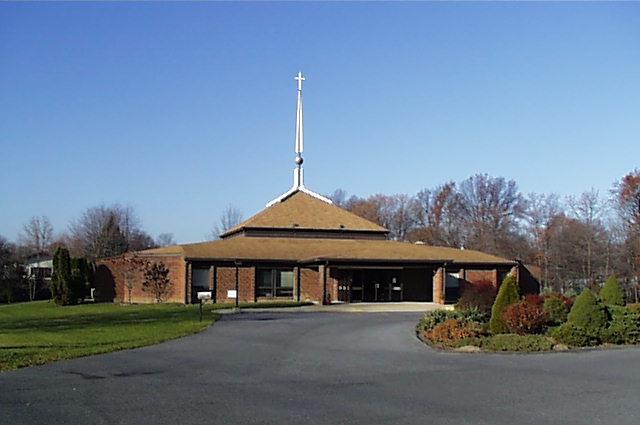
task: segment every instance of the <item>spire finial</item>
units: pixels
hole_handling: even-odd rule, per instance
[[[294,78],[297,82],[297,101],[295,134],[295,142],[294,151],[296,155],[295,160],[296,167],[294,170],[294,180],[292,188],[266,205],[268,207],[287,199],[292,195],[298,192],[302,192],[327,203],[332,204],[331,200],[304,187],[304,177],[302,165],[303,161],[302,154],[304,146],[303,112],[302,97],[302,85],[305,78],[301,72],[298,72]]]
[[[296,118],[295,141],[294,151],[296,155],[295,159],[296,167],[296,171],[294,177],[294,187],[304,187],[304,179],[302,165],[304,161],[302,156],[304,145],[303,109],[302,98],[302,84],[305,79],[301,71],[294,78],[297,82],[297,99]]]

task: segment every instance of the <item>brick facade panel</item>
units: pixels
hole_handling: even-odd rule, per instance
[[[97,260],[96,282],[96,296],[99,301],[111,301],[127,303],[155,303],[154,293],[143,290],[142,282],[144,278],[142,266],[132,271],[126,264],[121,256],[120,258]],[[138,256],[142,261],[155,262],[162,262],[169,270],[169,277],[171,284],[171,290],[164,302],[171,302],[184,303],[186,300],[185,283],[186,269],[184,258],[176,256]]]
[[[226,302],[231,303],[235,302],[235,298],[228,298],[228,291],[236,289],[236,267],[216,267],[217,279],[217,292],[216,296],[217,302],[225,303]],[[241,302],[251,302],[255,301],[255,267],[238,267],[238,284],[239,289],[238,300]]]

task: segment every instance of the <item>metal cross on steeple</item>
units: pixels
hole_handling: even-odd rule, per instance
[[[302,157],[304,146],[303,110],[302,95],[302,86],[305,78],[300,71],[294,78],[297,82],[297,100],[294,151],[296,155],[295,160],[296,167],[294,171],[294,180],[292,188],[282,195],[268,203],[267,207],[271,206],[286,199],[293,194],[300,191],[330,204],[333,202],[331,200],[304,187],[304,172],[302,165],[304,161]]]

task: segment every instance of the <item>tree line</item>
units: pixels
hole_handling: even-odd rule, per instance
[[[478,250],[511,259],[517,259],[537,267],[543,288],[563,292],[573,289],[598,286],[610,275],[617,275],[631,296],[637,300],[640,290],[640,171],[636,169],[613,183],[609,193],[602,194],[592,188],[577,196],[562,197],[554,193],[522,193],[514,180],[479,174],[457,183],[451,181],[419,191],[416,195],[398,194],[392,195],[378,194],[367,197],[350,196],[339,188],[330,197],[336,205],[388,228],[392,239],[411,242],[421,241],[425,244]],[[141,221],[132,208],[116,205],[90,207],[70,223],[67,230],[56,235],[48,217],[42,216],[32,217],[24,226],[17,243],[12,243],[0,235],[0,300],[5,287],[20,283],[30,295],[35,292],[33,281],[24,282],[20,267],[28,258],[32,261],[51,255],[57,247],[65,246],[73,258],[83,258],[88,261],[115,256],[128,252],[175,244],[172,233],[162,233],[155,239],[143,230]],[[242,212],[229,205],[223,212],[210,237],[214,237],[242,221]]]
[[[44,283],[45,278],[50,277],[55,281],[56,276],[44,276],[40,273],[28,274],[24,266],[29,263],[38,263],[46,259],[50,259],[59,247],[67,250],[70,261],[90,264],[97,259],[116,256],[129,251],[135,251],[176,244],[172,233],[163,233],[154,238],[143,230],[141,221],[132,207],[115,204],[97,206],[86,209],[80,216],[70,222],[66,231],[55,233],[52,224],[46,216],[34,216],[25,223],[17,241],[14,244],[0,234],[0,302],[6,301],[56,297],[55,285],[50,287]],[[69,277],[70,284],[63,287],[71,287],[69,299],[75,297],[77,291],[72,288],[80,287]]]
[[[478,250],[511,259],[519,259],[527,264],[537,266],[539,276],[544,288],[562,292],[601,285],[607,276],[616,274],[633,298],[638,299],[640,271],[640,170],[636,169],[612,184],[610,193],[602,194],[592,188],[577,196],[561,197],[555,193],[522,193],[514,180],[477,174],[457,183],[452,181],[419,191],[416,195],[397,194],[393,195],[378,194],[367,197],[350,196],[342,189],[336,190],[330,197],[336,205],[388,228],[392,239],[411,242],[420,241],[432,245]]]

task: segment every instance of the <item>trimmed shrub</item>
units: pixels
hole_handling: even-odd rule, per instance
[[[560,294],[551,294],[545,298],[543,308],[547,316],[549,323],[553,325],[559,325],[566,322],[569,311],[570,310],[566,302],[562,299]]]
[[[606,327],[607,323],[607,312],[605,308],[592,293],[590,289],[586,288],[576,299],[574,304],[567,318],[567,323],[593,331],[592,333],[598,333]]]
[[[603,287],[600,291],[600,297],[604,304],[608,306],[612,305],[619,306],[625,306],[625,298],[626,298],[624,290],[615,276],[610,276],[606,281]]]
[[[504,320],[510,332],[520,335],[542,333],[548,320],[542,305],[538,304],[533,304],[526,300],[508,306],[503,315]]]
[[[417,328],[417,332],[426,332],[432,329],[436,326],[450,319],[457,319],[468,322],[472,322],[483,323],[487,321],[487,315],[480,312],[476,309],[471,309],[467,310],[456,310],[452,311],[448,310],[436,310],[425,313],[425,314],[418,323]]]
[[[457,303],[455,308],[463,310],[476,309],[481,312],[489,315],[496,296],[496,290],[492,283],[483,281],[484,282],[470,283],[466,284]]]
[[[554,344],[550,338],[540,335],[525,335],[501,334],[482,339],[481,347],[486,350],[491,351],[506,351],[529,352],[548,351],[552,349]]]
[[[587,287],[577,298],[573,306],[567,317],[567,322],[551,331],[551,336],[557,340],[570,346],[580,346],[578,347],[598,345],[601,341],[602,335],[606,328],[608,320],[608,314],[606,309],[593,294]]]
[[[567,322],[556,328],[552,328],[549,335],[559,342],[561,342],[569,346],[576,347],[583,347],[597,345],[601,342],[601,336],[599,331],[594,329],[590,329]]]
[[[640,343],[640,313],[632,311],[626,308],[620,307],[609,307],[612,319],[609,325],[609,327],[602,332],[602,341],[615,344],[636,344]]]
[[[481,324],[474,322],[468,322],[462,319],[448,319],[445,321],[437,325],[432,329],[426,332],[424,335],[429,341],[440,346],[447,347],[456,347],[463,341],[478,337],[484,334],[483,329]]]
[[[492,333],[494,334],[508,333],[509,331],[503,317],[504,312],[508,306],[519,301],[519,296],[518,287],[515,276],[509,274],[504,280],[499,290],[491,312],[490,327]]]

